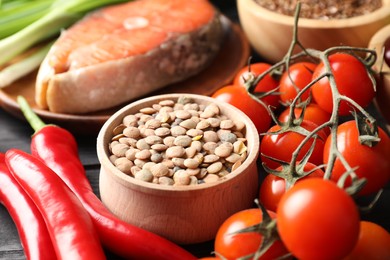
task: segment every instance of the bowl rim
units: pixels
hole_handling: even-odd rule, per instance
[[[384,44],[385,40],[390,37],[390,22],[389,24],[383,27],[376,32],[371,38],[368,44],[368,48],[374,50],[378,53],[377,54],[376,66],[381,67],[382,71],[386,73],[390,72],[390,66],[388,66],[386,62],[382,62],[382,60],[380,56],[382,55],[382,49],[378,49],[383,46],[380,45]]]
[[[368,14],[342,19],[334,19],[326,20],[303,18],[299,18],[298,23],[299,27],[312,28],[319,28],[323,29],[330,28],[340,28],[360,26],[362,25],[369,24],[378,20],[384,19],[390,15],[390,0],[382,0],[382,6],[376,10]],[[237,4],[241,3],[244,6],[246,2],[246,8],[252,10],[253,15],[261,19],[272,21],[276,21],[281,24],[288,25],[292,25],[294,22],[294,17],[275,12],[268,9],[255,2],[255,0],[237,0]]]
[[[211,97],[197,94],[177,93],[170,94],[157,95],[141,99],[131,103],[123,107],[113,114],[104,124],[100,130],[97,137],[96,146],[98,159],[100,163],[100,167],[101,171],[106,169],[106,174],[109,174],[124,185],[129,186],[133,189],[148,191],[173,192],[203,190],[223,185],[242,173],[250,164],[257,160],[259,152],[260,138],[257,130],[254,124],[246,114],[232,105],[215,99]],[[161,185],[145,182],[134,178],[122,172],[113,165],[109,159],[108,152],[108,145],[105,145],[106,138],[113,136],[108,130],[115,121],[125,116],[127,111],[134,107],[139,106],[145,102],[164,99],[176,99],[181,96],[186,96],[197,99],[202,99],[209,103],[215,103],[220,107],[222,106],[239,114],[246,126],[246,135],[252,135],[253,141],[250,145],[251,149],[243,163],[236,169],[216,182],[208,183],[204,183],[200,185],[177,186],[165,185]]]

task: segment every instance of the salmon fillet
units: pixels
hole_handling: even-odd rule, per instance
[[[209,64],[219,51],[223,35],[219,12],[206,0],[139,0],[123,4],[107,7],[91,13],[67,30],[63,31],[58,39],[53,45],[40,67],[37,75],[35,100],[39,107],[58,113],[69,113],[78,114],[97,111],[118,105],[136,98],[175,82],[183,80],[201,71]]]

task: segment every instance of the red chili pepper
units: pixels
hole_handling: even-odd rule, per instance
[[[43,217],[34,203],[12,175],[9,170],[5,162],[5,155],[0,152],[0,203],[3,204],[8,211],[15,224],[18,231],[19,237],[27,259],[32,260],[51,260],[56,259],[56,254],[54,250],[52,242]]]
[[[121,220],[112,214],[95,194],[86,176],[84,168],[78,156],[77,145],[73,135],[66,130],[57,126],[49,125],[45,125],[31,110],[26,102],[19,98],[18,100],[23,112],[35,131],[31,144],[31,150],[33,155],[43,160],[68,186],[76,195],[90,215],[97,230],[102,243],[107,249],[116,254],[125,258],[148,259],[186,260],[187,259],[197,259],[193,255],[177,245],[153,233],[137,227]]]
[[[106,258],[102,248],[96,231],[89,215],[77,198],[54,172],[39,159],[20,150],[14,149],[9,149],[5,155],[5,160],[9,170],[33,201],[41,213],[45,221],[50,235],[52,239],[54,248],[58,259],[80,260],[91,259],[97,260]]]

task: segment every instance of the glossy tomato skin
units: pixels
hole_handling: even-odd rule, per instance
[[[260,146],[260,150],[262,162],[266,164],[269,168],[274,169],[278,168],[280,164],[269,159],[262,155],[268,156],[287,162],[291,162],[292,154],[302,141],[304,140],[305,136],[291,131],[284,133],[275,135],[275,134],[264,135],[261,142]],[[318,132],[319,138],[316,139],[315,147],[308,161],[316,165],[320,165],[322,163],[324,143],[327,137],[326,131],[322,130]],[[301,160],[310,148],[314,140],[315,139],[311,139],[304,145],[298,156],[298,160]],[[309,131],[313,131],[318,126],[312,122],[303,120],[301,126]],[[272,132],[276,131],[280,129],[280,125],[273,125],[267,132]]]
[[[220,88],[211,96],[216,99],[230,104],[234,106],[244,112],[253,122],[256,127],[258,132],[261,133],[267,131],[271,124],[271,117],[268,112],[266,108],[255,100],[250,97],[245,88],[231,85]]]
[[[261,74],[267,70],[272,66],[267,63],[260,62],[258,63],[254,63],[244,67],[237,73],[233,81],[233,85],[245,87],[245,82],[247,82],[250,77],[255,76],[255,77]],[[267,92],[273,90],[279,86],[279,81],[274,77],[270,74],[266,74],[262,79],[256,86],[254,92]],[[278,107],[280,103],[279,102],[280,100],[279,95],[270,95],[262,99],[262,100],[273,107]]]
[[[224,222],[220,227],[216,235],[214,248],[217,253],[228,260],[237,259],[244,256],[255,253],[259,246],[262,240],[262,237],[259,233],[253,232],[234,234],[238,231],[247,227],[260,223],[262,220],[262,214],[260,209],[255,208],[240,211],[234,214],[224,221]],[[260,259],[261,260],[275,259],[288,253],[287,252],[282,242],[278,239]],[[269,212],[271,217],[275,218],[275,212]]]
[[[260,186],[259,195],[259,199],[263,206],[268,210],[276,212],[281,198],[286,191],[285,179],[279,177],[273,174],[268,174],[264,179]],[[321,169],[317,169],[309,175],[297,181],[298,182],[308,178],[323,178],[324,173]],[[304,166],[304,171],[309,172],[317,166],[309,162]],[[281,170],[280,166],[277,170]]]
[[[312,80],[312,76],[317,64],[309,62],[298,62],[289,66],[289,70],[284,72],[280,80],[280,98],[283,103],[291,103],[298,93],[293,83],[298,87],[299,91],[309,84]],[[301,101],[304,101],[308,99],[310,94],[310,89],[306,91],[301,95]]]
[[[337,147],[340,152],[351,167],[358,167],[354,172],[361,178],[366,178],[367,182],[359,194],[364,195],[375,193],[385,186],[390,179],[390,141],[389,137],[380,127],[378,128],[380,141],[372,147],[360,144],[358,140],[359,133],[355,121],[351,120],[340,124],[337,129]],[[332,172],[331,179],[337,182],[340,177],[346,171],[339,159],[336,159]],[[324,163],[327,164],[329,159],[330,149],[332,137],[329,135],[326,141],[324,149]],[[347,179],[346,186],[350,185],[350,179]]]
[[[352,250],[358,238],[359,232],[359,214],[356,206],[352,198],[343,190],[338,187],[334,182],[318,178],[310,178],[296,183],[292,188],[288,190],[281,200],[277,212],[277,227],[281,238],[288,250],[296,257],[301,260],[315,259],[317,260],[340,259],[347,256]]]
[[[361,106],[364,107],[368,106],[373,99],[375,95],[373,84],[365,67],[359,60],[350,54],[342,53],[337,53],[329,56],[329,60],[334,76],[339,93],[351,98]],[[333,106],[332,97],[332,93],[328,78],[323,78],[312,86],[312,94],[315,101],[319,106],[329,113],[332,113]],[[339,115],[348,115],[352,108],[343,100],[340,105]],[[325,67],[323,63],[320,63],[315,70],[313,74],[313,79],[317,78],[325,72]]]
[[[360,221],[360,227],[359,238],[353,250],[344,260],[366,260],[368,259],[373,260],[377,260],[390,259],[390,233],[382,227],[375,223],[367,221]]]
[[[311,103],[306,107],[304,116],[304,120],[310,121],[318,125],[318,126],[323,124],[329,121],[331,114],[327,112],[314,103]],[[287,121],[289,117],[290,107],[287,107],[286,109],[282,111],[278,118],[280,122],[287,122]],[[297,106],[294,110],[295,118],[299,118],[302,112],[302,108],[297,108]]]

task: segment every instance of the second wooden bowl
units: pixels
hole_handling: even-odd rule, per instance
[[[382,0],[382,7],[371,13],[350,18],[344,19],[319,20],[315,19],[300,18],[298,22],[298,38],[305,48],[314,48],[322,51],[328,48],[340,45],[358,47],[367,47],[371,37],[380,29],[390,23],[390,0]],[[272,63],[280,61],[286,54],[292,40],[294,20],[294,17],[271,11],[261,6],[254,0],[237,0],[237,5],[240,22],[251,44],[261,57]]]
[[[375,50],[377,54],[377,59],[374,65],[374,69],[379,75],[379,79],[377,87],[376,101],[376,105],[378,109],[385,119],[387,126],[387,130],[390,132],[390,77],[390,66],[385,62],[383,57],[385,44],[386,41],[390,41],[390,24],[377,31],[371,39],[368,47]],[[390,48],[388,45],[387,48]]]
[[[224,220],[237,211],[252,207],[257,194],[258,184],[257,160],[259,149],[259,137],[253,122],[242,112],[229,104],[220,102],[207,96],[188,94],[169,94],[151,97],[137,101],[126,106],[114,114],[103,126],[98,136],[97,143],[97,152],[101,166],[99,187],[102,201],[111,211],[121,219],[125,221],[155,233],[179,244],[189,244],[202,242],[214,239],[218,229]],[[122,122],[124,116],[138,112],[140,108],[148,107],[165,99],[177,100],[182,95],[192,98],[197,104],[207,104],[214,103],[218,105],[223,114],[234,120],[239,120],[245,123],[248,154],[241,166],[229,173],[226,177],[218,182],[187,186],[167,186],[144,182],[123,173],[112,164],[109,158],[109,143],[113,135],[113,129]]]

